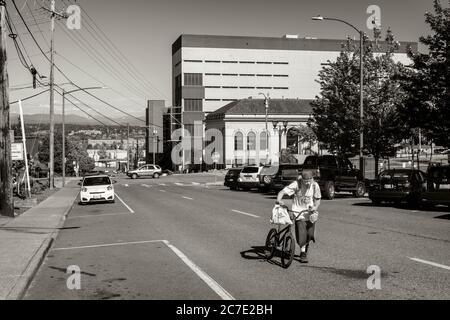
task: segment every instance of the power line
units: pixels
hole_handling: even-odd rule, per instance
[[[50,91],[50,89],[46,89],[48,90],[45,90],[33,95],[16,101],[10,102],[10,105],[17,103],[20,101],[25,101],[31,99],[35,97],[43,94],[49,91]]]

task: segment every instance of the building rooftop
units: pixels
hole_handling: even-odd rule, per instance
[[[242,99],[230,103],[207,115],[207,119],[213,119],[222,118],[226,115],[252,115],[265,114],[265,99]],[[311,102],[314,100],[298,99],[270,99],[268,114],[295,115],[308,115],[312,113]]]
[[[335,51],[340,52],[343,44],[348,40],[344,39],[319,39],[311,37],[298,38],[292,37],[262,37],[240,36],[208,35],[202,35],[182,34],[172,45],[172,54],[174,54],[182,47],[217,48],[244,49],[286,50],[328,51]],[[404,42],[400,41],[400,46],[396,53],[406,53],[409,46],[416,53],[418,49],[418,42]],[[383,52],[385,45],[385,41],[379,41],[380,49],[375,49],[376,52]]]

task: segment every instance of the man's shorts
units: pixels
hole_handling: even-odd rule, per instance
[[[315,223],[311,223],[310,221],[304,221],[298,220],[294,222],[296,226],[295,228],[295,232],[296,238],[298,245],[302,247],[303,246],[307,244],[311,241],[315,242]]]

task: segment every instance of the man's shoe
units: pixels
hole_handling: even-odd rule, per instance
[[[308,263],[307,255],[306,252],[301,252],[299,260],[302,263]]]

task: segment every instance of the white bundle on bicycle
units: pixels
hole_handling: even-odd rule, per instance
[[[270,222],[274,224],[285,225],[289,224],[289,225],[293,224],[292,220],[290,218],[287,208],[279,205],[275,205],[272,211],[272,216],[270,220]]]

